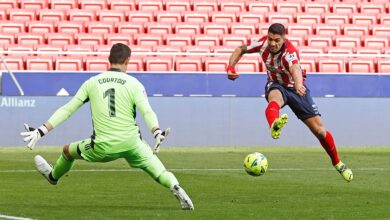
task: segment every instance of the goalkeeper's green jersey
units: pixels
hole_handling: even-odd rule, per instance
[[[66,104],[56,111],[48,121],[54,128],[65,120],[85,103],[89,101],[91,109],[94,130],[91,138],[95,146],[107,153],[116,153],[126,151],[135,146],[140,139],[140,132],[135,120],[136,114],[136,107],[142,114],[149,129],[159,127],[157,118],[148,101],[144,86],[135,78],[119,71],[119,69],[110,69],[110,71],[104,72],[87,80],[79,89],[74,97]]]

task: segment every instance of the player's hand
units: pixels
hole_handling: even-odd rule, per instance
[[[228,79],[233,80],[233,81],[238,78],[239,78],[239,74],[237,74],[235,69],[233,69],[235,68],[229,65],[226,70],[226,71],[228,75]]]
[[[27,124],[25,123],[24,125],[26,132],[22,132],[20,133],[23,138],[24,142],[28,142],[27,147],[32,150],[40,138],[44,136],[44,135],[48,133],[48,129],[43,125],[41,126],[37,129],[31,127]]]
[[[154,154],[157,154],[159,151],[161,143],[164,141],[169,134],[170,132],[170,128],[168,128],[164,131],[161,131],[159,128],[155,130],[153,134],[156,142],[155,145],[154,150]]]
[[[306,94],[306,87],[303,85],[296,85],[298,84],[294,85],[295,88],[298,95],[303,96]]]

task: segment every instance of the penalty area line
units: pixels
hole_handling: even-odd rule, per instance
[[[0,219],[4,219],[17,220],[34,220],[34,219],[23,217],[12,216],[0,214]]]

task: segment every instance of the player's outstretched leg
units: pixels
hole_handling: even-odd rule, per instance
[[[271,125],[270,130],[271,135],[273,139],[278,139],[280,137],[282,128],[285,126],[288,120],[288,115],[286,114],[282,114],[280,117],[275,119]]]
[[[54,179],[51,175],[51,173],[53,169],[51,165],[41,156],[40,155],[36,155],[34,158],[35,165],[37,170],[47,179],[50,184],[55,185],[56,185],[58,181]]]
[[[171,188],[171,191],[176,198],[177,198],[180,203],[183,210],[194,210],[194,206],[190,198],[186,193],[183,188],[182,188],[177,184]]]
[[[353,177],[353,174],[351,169],[347,167],[344,163],[340,161],[339,163],[335,165],[336,170],[340,173],[345,180],[349,182],[352,181]]]

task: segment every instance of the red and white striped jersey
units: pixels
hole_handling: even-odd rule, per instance
[[[258,52],[262,58],[263,61],[267,69],[267,81],[277,82],[287,87],[294,87],[294,81],[292,75],[289,70],[292,65],[296,64],[300,65],[299,58],[299,53],[289,40],[286,38],[284,44],[279,52],[275,54],[270,53],[268,43],[267,36],[265,36],[258,40],[259,41],[254,41],[247,46],[248,53],[254,53]],[[302,69],[303,81],[306,77],[306,70]]]

